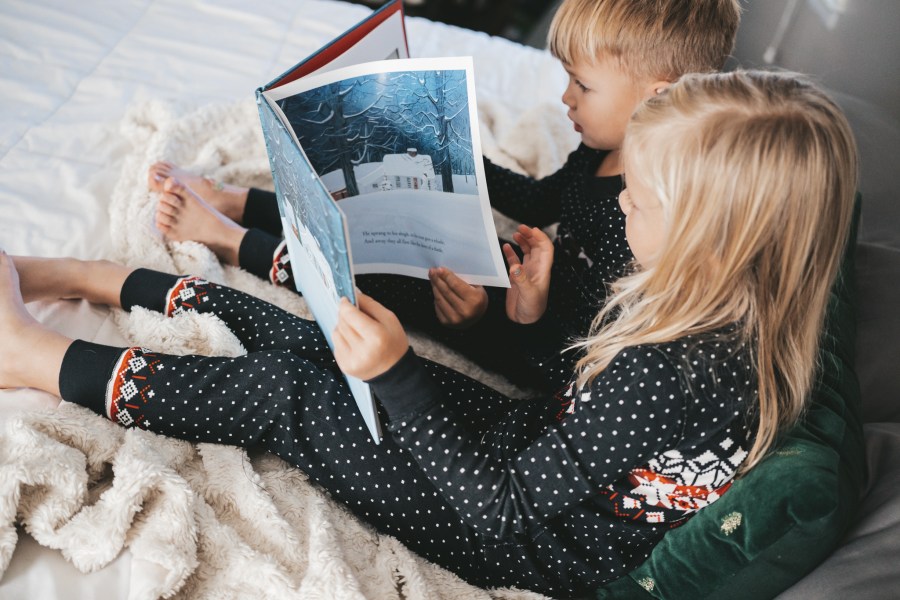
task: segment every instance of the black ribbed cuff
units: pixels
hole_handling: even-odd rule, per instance
[[[117,361],[127,349],[97,344],[76,339],[66,351],[61,366],[59,376],[59,386],[61,397],[66,401],[81,405],[101,415],[106,416],[106,399],[108,383],[113,376]]]
[[[120,300],[123,310],[130,311],[135,305],[165,314],[168,291],[173,288],[177,281],[181,276],[165,273],[143,268],[138,268],[127,276],[120,292]]]
[[[371,386],[373,392],[387,412],[392,421],[397,420],[423,410],[432,403],[439,401],[441,394],[440,390],[433,380],[425,370],[422,360],[409,348],[404,356],[386,372],[367,381]]]
[[[241,224],[248,229],[256,228],[279,237],[283,231],[280,211],[278,205],[276,194],[272,192],[251,187],[248,192],[247,199]]]
[[[282,240],[278,237],[260,229],[248,229],[241,242],[239,249],[239,266],[245,270],[265,280],[270,280],[270,273],[273,267],[274,255]]]

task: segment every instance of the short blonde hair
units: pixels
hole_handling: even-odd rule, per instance
[[[627,171],[652,190],[662,205],[668,230],[655,263],[615,282],[611,298],[595,321],[591,336],[580,345],[587,351],[579,363],[582,384],[599,374],[619,351],[627,346],[668,342],[688,334],[708,332],[738,323],[738,337],[753,349],[759,395],[757,435],[744,469],[752,467],[774,442],[780,430],[796,421],[804,408],[813,380],[828,297],[849,231],[857,181],[857,154],[852,132],[841,110],[821,91],[800,75],[785,73],[740,71],[726,74],[688,75],[639,107],[628,126],[623,151]]]
[[[548,37],[548,45],[552,54],[566,64],[581,62],[593,64],[601,58],[610,57],[618,61],[620,67],[636,81],[647,78],[673,81],[684,74],[694,72],[712,72],[721,70],[733,49],[740,18],[740,6],[737,0],[565,0],[553,17]]]

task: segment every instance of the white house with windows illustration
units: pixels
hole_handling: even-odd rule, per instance
[[[365,163],[354,166],[354,171],[360,195],[377,192],[401,189],[443,191],[442,180],[436,176],[431,156],[419,154],[416,148],[408,148],[406,153],[384,155],[382,162]],[[339,169],[325,174],[321,179],[334,198],[339,200],[348,196],[343,174]]]
[[[431,156],[418,154],[417,148],[408,148],[406,153],[385,155],[382,162],[383,168],[383,176],[382,185],[391,185],[393,189],[421,189],[437,191],[442,191],[441,181],[436,177]]]

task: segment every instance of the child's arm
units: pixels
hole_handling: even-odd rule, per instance
[[[553,174],[538,180],[528,176],[519,174],[494,164],[488,159],[484,160],[485,173],[492,207],[514,220],[543,228],[560,221],[560,197],[562,192],[573,177],[582,177],[583,155],[586,151],[580,148],[570,154],[564,166]]]
[[[394,367],[369,383],[390,417],[387,426],[397,443],[407,448],[438,491],[465,521],[487,536],[505,540],[539,531],[547,522],[608,490],[608,485],[625,477],[630,471],[676,445],[682,430],[686,398],[680,389],[661,394],[657,382],[671,386],[677,379],[677,370],[657,351],[634,348],[621,353],[587,389],[547,400],[545,406],[535,401],[524,402],[500,422],[500,437],[508,441],[502,448],[484,445],[485,436],[468,431],[442,403],[445,393],[476,393],[477,384],[461,390],[445,390],[427,373],[421,360],[410,350]],[[560,422],[544,416],[554,405],[562,413],[566,411],[568,401],[575,412]]]

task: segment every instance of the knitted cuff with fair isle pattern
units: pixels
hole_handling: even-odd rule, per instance
[[[282,241],[277,248],[273,256],[273,262],[269,277],[270,281],[276,285],[293,288],[294,286],[294,280],[286,241]]]
[[[143,348],[134,347],[125,350],[117,362],[107,386],[105,404],[105,412],[107,417],[125,427],[138,427],[149,430],[149,425],[141,407],[155,397],[152,377],[166,368],[159,355]],[[195,312],[197,307],[209,300],[207,289],[209,282],[197,276],[180,277],[166,294],[164,315],[170,317],[187,312]]]
[[[240,267],[247,271],[276,285],[290,288],[294,288],[294,279],[288,253],[286,241],[280,238],[258,229],[248,229],[240,245],[238,258]]]

